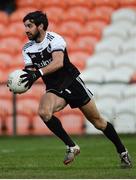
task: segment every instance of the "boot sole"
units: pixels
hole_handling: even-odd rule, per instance
[[[77,156],[79,153],[80,155],[80,150],[76,150],[78,151],[76,152],[73,159],[66,160],[63,162],[66,166],[67,165],[74,161],[76,155]]]

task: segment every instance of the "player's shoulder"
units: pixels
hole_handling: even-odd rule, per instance
[[[46,38],[51,41],[55,39],[60,39],[58,38],[63,39],[63,37],[59,34],[55,32],[49,31],[47,31],[47,33]]]
[[[29,48],[32,47],[35,43],[35,41],[29,41],[23,46],[23,50],[25,51]]]

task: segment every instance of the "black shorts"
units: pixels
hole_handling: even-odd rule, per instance
[[[61,91],[58,91],[54,89],[50,89],[46,91],[49,92],[51,92],[55,94],[60,97],[64,98],[67,103],[68,104],[69,104],[71,108],[74,108],[81,107],[89,102],[93,95],[89,90],[90,89],[87,89],[84,83],[80,77],[77,77],[67,88]]]

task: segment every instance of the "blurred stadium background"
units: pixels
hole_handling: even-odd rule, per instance
[[[113,124],[119,133],[136,133],[136,49],[136,0],[50,0],[37,0],[23,0],[16,0],[14,9],[11,13],[10,9],[0,10],[0,94],[0,135],[11,135],[15,134],[20,135],[51,135],[51,133],[45,126],[36,113],[40,97],[44,91],[44,85],[39,81],[27,92],[24,94],[15,96],[7,90],[6,83],[8,74],[14,70],[24,66],[21,52],[24,44],[27,40],[24,33],[24,29],[22,19],[28,11],[41,10],[46,12],[49,18],[49,30],[57,32],[63,36],[67,42],[69,54],[71,61],[79,68],[82,73],[81,77],[83,78],[87,85],[94,94],[97,106],[103,116]],[[57,114],[60,118],[66,130],[71,134],[96,134],[101,133],[90,125],[80,112],[76,109],[72,111],[68,106],[65,109]],[[0,7],[2,4],[0,0]]]

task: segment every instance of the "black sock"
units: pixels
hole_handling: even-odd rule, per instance
[[[120,139],[112,124],[108,122],[107,121],[107,126],[105,130],[103,132],[108,139],[109,139],[113,142],[116,147],[118,153],[121,153],[125,151],[125,148]]]
[[[57,117],[53,116],[52,117],[48,122],[45,122],[44,120],[44,122],[51,131],[58,137],[67,145],[71,147],[75,146],[75,144],[70,137],[66,132],[62,126],[61,122],[60,121]]]

